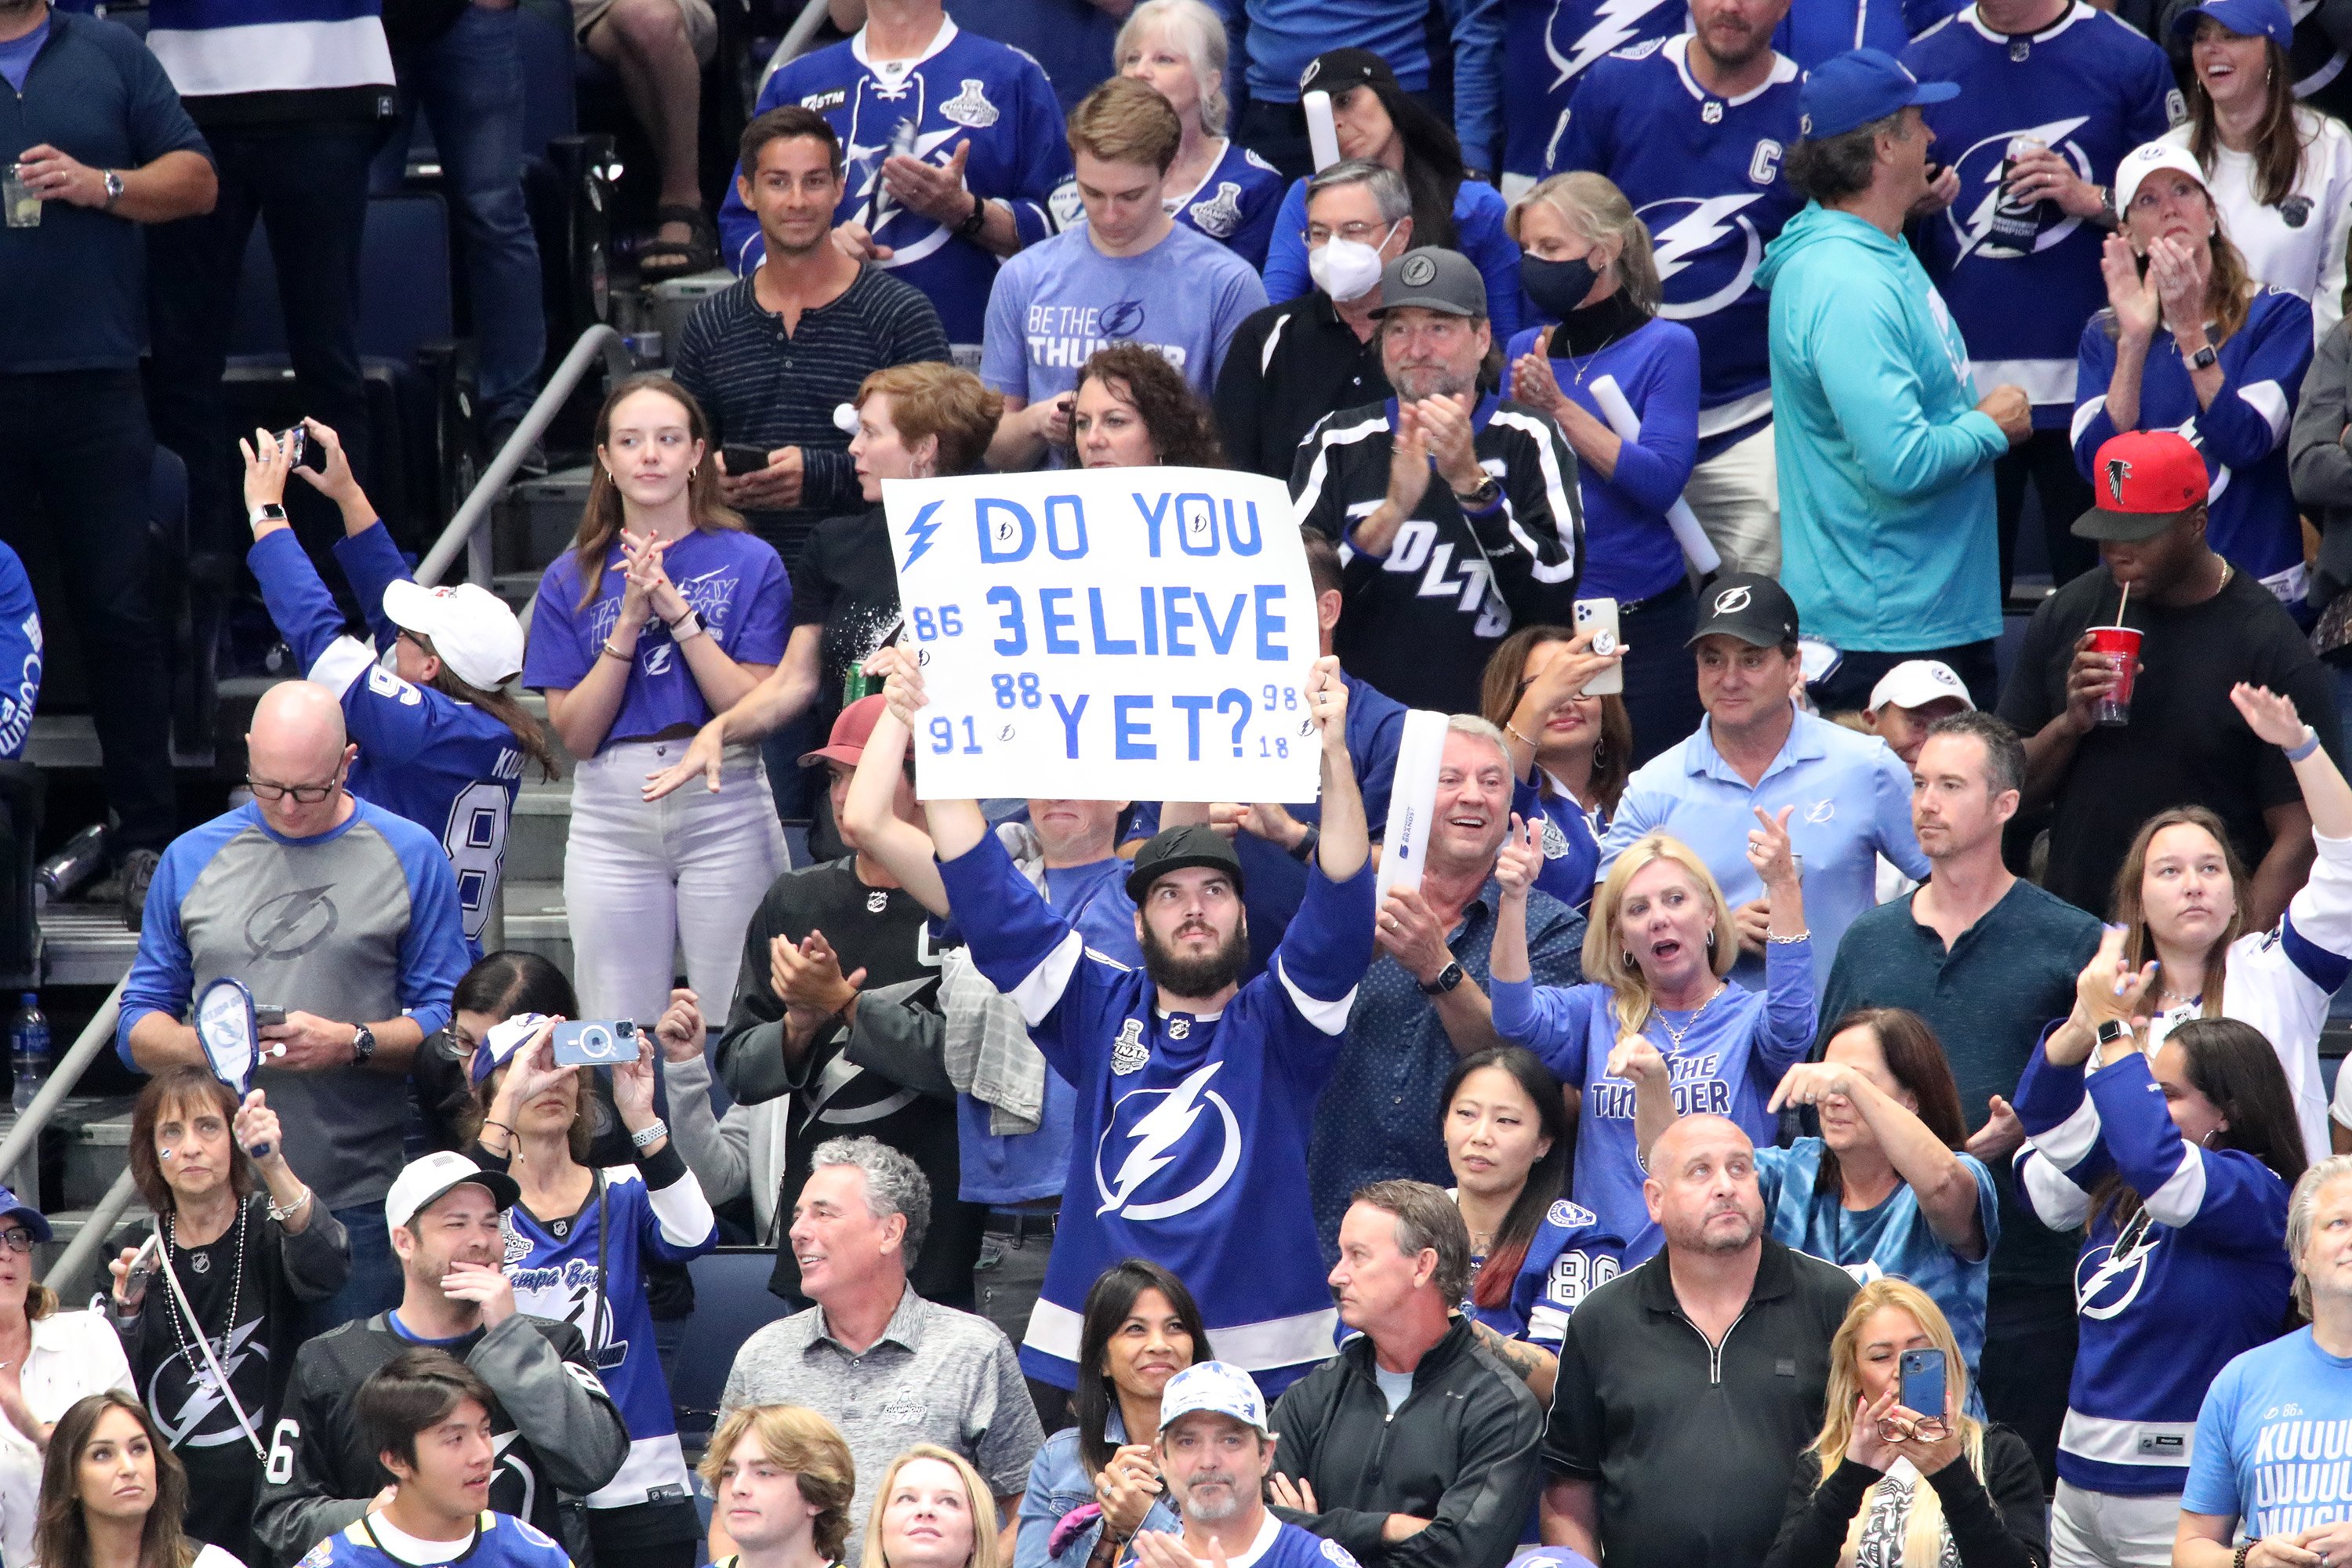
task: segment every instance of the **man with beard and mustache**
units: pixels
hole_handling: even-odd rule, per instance
[[[1570,623],[1584,543],[1575,457],[1549,416],[1481,388],[1481,368],[1492,344],[1486,283],[1475,262],[1454,250],[1419,247],[1385,266],[1380,285],[1379,335],[1383,369],[1395,396],[1328,415],[1300,446],[1291,483],[1297,520],[1338,542],[1343,565],[1343,612],[1332,645],[1351,675],[1401,703],[1445,712],[1475,711],[1486,660],[1515,624]]]
[[[1183,1521],[1182,1533],[1146,1531],[1135,1536],[1133,1562],[1141,1568],[1208,1568],[1214,1563],[1246,1563],[1251,1568],[1356,1568],[1356,1560],[1341,1546],[1274,1516],[1262,1499],[1262,1487],[1272,1466],[1277,1439],[1270,1430],[1264,1397],[1248,1373],[1226,1362],[1206,1361],[1183,1369],[1169,1381],[1160,1398],[1160,1426],[1155,1452],[1161,1478]]]
[[[500,1216],[520,1194],[515,1181],[453,1152],[439,1152],[412,1163],[400,1173],[385,1201],[386,1219],[404,1270],[404,1294],[397,1310],[343,1324],[301,1346],[281,1419],[274,1426],[254,1533],[280,1563],[290,1563],[372,1512],[387,1496],[393,1478],[352,1411],[359,1389],[378,1369],[417,1346],[444,1350],[465,1363],[497,1396],[488,1412],[498,1457],[488,1505],[561,1539],[561,1495],[583,1496],[609,1483],[628,1458],[631,1441],[619,1410],[600,1383],[579,1328],[520,1313],[503,1268],[506,1240]],[[575,1560],[585,1551],[584,1539],[571,1543]]]
[[[1239,984],[1248,943],[1241,866],[1233,846],[1204,822],[1167,828],[1141,847],[1129,879],[1144,973],[1099,956],[1015,868],[973,800],[931,800],[925,806],[947,898],[982,973],[1019,1005],[1034,1043],[1077,1093],[1066,1194],[1053,1252],[1020,1354],[1026,1373],[1066,1389],[1076,1382],[1083,1300],[1103,1268],[1129,1256],[1162,1264],[1191,1286],[1210,1334],[1269,1392],[1278,1392],[1329,1354],[1335,1321],[1305,1194],[1308,1121],[1341,1045],[1350,1004],[1373,952],[1373,886],[1364,811],[1346,743],[1347,690],[1333,658],[1318,658],[1301,700],[1320,731],[1322,824],[1305,898],[1263,974]],[[919,669],[901,660],[885,689],[892,724],[912,727],[925,699]],[[904,743],[877,723],[874,744]]]
[[[1750,1138],[1730,1119],[1705,1113],[1680,1119],[1652,1147],[1644,1194],[1650,1215],[1666,1236],[1663,1253],[1593,1291],[1568,1321],[1543,1457],[1549,1478],[1541,1505],[1543,1540],[1592,1558],[1686,1568],[1751,1568],[1768,1554],[1780,1525],[1796,1456],[1821,1428],[1833,1335],[1857,1287],[1846,1271],[1790,1249],[1768,1236]]]

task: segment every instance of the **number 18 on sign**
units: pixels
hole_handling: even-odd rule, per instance
[[[886,482],[885,500],[907,630],[904,638],[922,662],[928,696],[914,742],[919,797],[1028,796],[1153,800],[1308,801],[1317,796],[1319,742],[1303,694],[1318,644],[1315,600],[1286,487],[1267,477],[1195,468],[1148,468]]]

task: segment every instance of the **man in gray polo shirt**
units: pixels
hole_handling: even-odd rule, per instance
[[[875,1484],[898,1455],[919,1441],[937,1444],[969,1459],[994,1496],[1003,1525],[1003,1560],[1010,1562],[1020,1496],[1043,1433],[1012,1344],[989,1320],[929,1302],[908,1289],[905,1272],[929,1221],[929,1184],[910,1157],[869,1137],[831,1139],[814,1150],[810,1175],[795,1205],[789,1237],[804,1293],[818,1304],[761,1329],[740,1349],[722,1398],[722,1415],[741,1406],[789,1404],[822,1411],[840,1427],[856,1462],[857,1488],[844,1561],[857,1562]],[[715,1520],[709,1551],[715,1563],[735,1549]]]

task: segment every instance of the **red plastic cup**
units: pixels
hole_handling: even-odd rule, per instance
[[[2096,704],[2094,722],[2102,727],[2127,726],[2142,637],[2140,629],[2118,626],[2091,627],[2089,631],[2092,650],[2105,657],[2109,665],[2118,675],[2115,686]]]

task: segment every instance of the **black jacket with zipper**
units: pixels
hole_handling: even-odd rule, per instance
[[[1371,1340],[1360,1334],[1279,1397],[1271,1419],[1278,1436],[1274,1468],[1290,1479],[1309,1481],[1321,1512],[1274,1509],[1278,1516],[1343,1546],[1368,1568],[1492,1568],[1508,1559],[1523,1535],[1541,1484],[1539,1452],[1544,1428],[1543,1408],[1523,1381],[1477,1342],[1470,1322],[1457,1314],[1446,1334],[1416,1364],[1411,1394],[1392,1415],[1374,1375]],[[1432,1520],[1429,1527],[1399,1542],[1384,1542],[1381,1528],[1391,1512]]]

